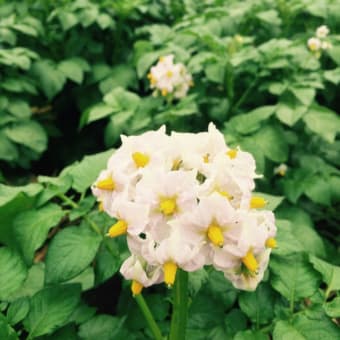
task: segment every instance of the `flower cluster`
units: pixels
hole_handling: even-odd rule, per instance
[[[321,54],[321,50],[326,50],[332,48],[332,44],[327,40],[327,37],[329,33],[329,28],[325,25],[319,26],[316,30],[315,34],[316,36],[309,39],[308,38],[307,44],[308,48],[319,58]]]
[[[106,169],[102,171],[91,189],[105,211],[118,220],[108,231],[108,236],[114,237],[127,233],[127,241],[131,256],[125,260],[120,271],[126,279],[132,280],[132,292],[137,295],[141,289],[163,281],[169,286],[173,285],[178,268],[191,272],[199,269],[206,265],[211,265],[222,272],[238,289],[254,290],[261,279],[267,266],[271,249],[276,246],[275,236],[276,232],[275,219],[271,211],[261,209],[267,202],[261,197],[252,195],[255,178],[259,177],[255,172],[255,162],[252,155],[237,148],[233,149],[226,146],[223,135],[210,123],[208,131],[197,134],[173,132],[170,136],[165,133],[165,127],[136,136],[122,136],[122,145],[110,158]]]
[[[159,58],[157,65],[151,67],[148,77],[150,82],[150,86],[154,91],[154,95],[156,96],[160,94],[165,97],[172,99],[172,98],[179,99],[185,97],[189,89],[193,84],[192,78],[185,67],[182,63],[178,63],[174,64],[173,60],[175,55],[167,55]]]

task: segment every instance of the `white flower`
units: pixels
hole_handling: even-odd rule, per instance
[[[321,48],[324,50],[330,49],[334,46],[329,42],[327,41],[323,41],[321,45]]]
[[[285,176],[288,169],[288,166],[286,164],[282,163],[279,166],[275,167],[273,173],[274,171],[274,174],[282,176]]]
[[[327,37],[327,36],[329,33],[330,32],[328,27],[325,25],[323,25],[319,27],[316,30],[316,37],[321,39]]]
[[[158,62],[155,66],[151,67],[148,77],[150,81],[150,87],[155,90],[154,95],[160,94],[165,97],[172,96],[178,99],[183,98],[187,93],[189,89],[192,84],[192,77],[187,71],[185,67],[182,63],[173,63],[174,55],[169,55],[167,56],[160,57]]]
[[[309,39],[308,39],[307,43],[308,47],[311,51],[315,52],[321,49],[321,40],[317,38],[313,37]]]

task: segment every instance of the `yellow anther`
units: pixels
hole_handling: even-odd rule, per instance
[[[272,248],[272,249],[277,247],[277,242],[275,238],[268,238],[265,243],[265,246],[268,248]]]
[[[169,79],[170,78],[173,76],[173,72],[170,70],[169,69],[166,73],[166,75]]]
[[[226,191],[221,190],[217,189],[216,192],[222,196],[228,199],[228,200],[232,200],[233,198],[233,196],[231,195]]]
[[[164,277],[164,282],[165,282],[167,286],[171,286],[174,284],[177,270],[178,267],[175,262],[169,261],[165,263],[164,263],[163,267]]]
[[[209,157],[210,155],[209,154],[205,154],[203,157],[204,164],[205,163],[209,163]]]
[[[179,170],[182,163],[182,160],[178,158],[179,159],[176,159],[173,161],[171,170]]]
[[[176,199],[174,198],[163,198],[165,199],[161,199],[159,207],[161,212],[165,215],[171,215],[175,212],[177,208]]]
[[[247,254],[242,258],[242,263],[246,266],[249,271],[253,273],[257,272],[259,266],[257,260],[256,260],[252,251],[253,250],[248,250]]]
[[[98,181],[95,185],[98,189],[105,190],[114,190],[115,186],[115,184],[112,178],[110,177],[107,178],[103,180]]]
[[[104,206],[103,201],[100,201],[98,205],[98,210],[101,212],[105,211],[104,210]]]
[[[215,245],[219,247],[223,247],[224,242],[224,238],[221,227],[214,223],[213,223],[208,227],[207,234],[207,235],[210,241]]]
[[[168,92],[167,89],[162,89],[161,92],[162,97],[163,96],[167,96]]]
[[[193,83],[195,82],[191,80],[189,82],[189,86],[192,87],[196,84]]]
[[[146,154],[140,152],[136,152],[132,154],[132,157],[134,161],[136,166],[139,167],[144,167],[149,163],[150,159],[150,157]]]
[[[231,149],[226,152],[227,156],[229,156],[230,159],[232,159],[236,158],[238,151],[237,149]]]
[[[141,293],[142,289],[143,289],[143,285],[139,282],[135,280],[133,280],[131,285],[131,289],[133,296],[135,296]]]
[[[111,226],[109,230],[107,235],[112,238],[125,234],[126,234],[128,226],[125,220],[118,220],[115,224]]]
[[[148,79],[152,79],[153,77],[151,73],[148,73],[147,76]]]
[[[267,201],[262,197],[257,196],[253,196],[250,201],[250,208],[255,209],[259,208],[263,208],[267,203]]]
[[[162,62],[166,59],[164,58],[166,57],[162,56],[160,57],[159,58],[159,62]]]

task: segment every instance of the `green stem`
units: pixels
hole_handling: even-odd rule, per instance
[[[170,329],[170,333],[169,340],[185,340],[186,326],[187,321],[188,303],[188,273],[180,269],[177,272],[176,279],[173,291],[173,311]]]
[[[151,332],[156,340],[163,340],[163,338],[160,330],[148,306],[142,295],[143,294],[138,294],[134,297],[141,311],[142,312]]]

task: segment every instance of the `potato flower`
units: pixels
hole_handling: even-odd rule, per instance
[[[168,287],[175,283],[178,268],[191,273],[209,264],[221,272],[239,289],[253,290],[261,280],[267,267],[271,250],[276,247],[276,233],[275,218],[272,212],[265,209],[266,202],[262,197],[252,195],[256,178],[260,177],[256,172],[255,161],[252,155],[237,148],[231,148],[226,144],[223,136],[213,124],[209,124],[208,131],[195,134],[174,132],[170,135],[166,135],[164,126],[156,131],[149,131],[138,136],[122,137],[122,146],[118,148],[108,161],[107,168],[102,171],[92,187],[93,193],[102,204],[103,210],[116,220],[108,230],[107,237],[115,237],[126,234],[128,247],[132,255],[122,264],[121,273],[125,278],[132,281],[131,289],[134,295],[138,295],[143,288],[164,281]],[[178,67],[173,64],[173,56],[167,56],[152,71],[155,77],[170,91],[175,91],[175,83],[162,83],[164,70],[171,70],[176,78],[178,74]]]

